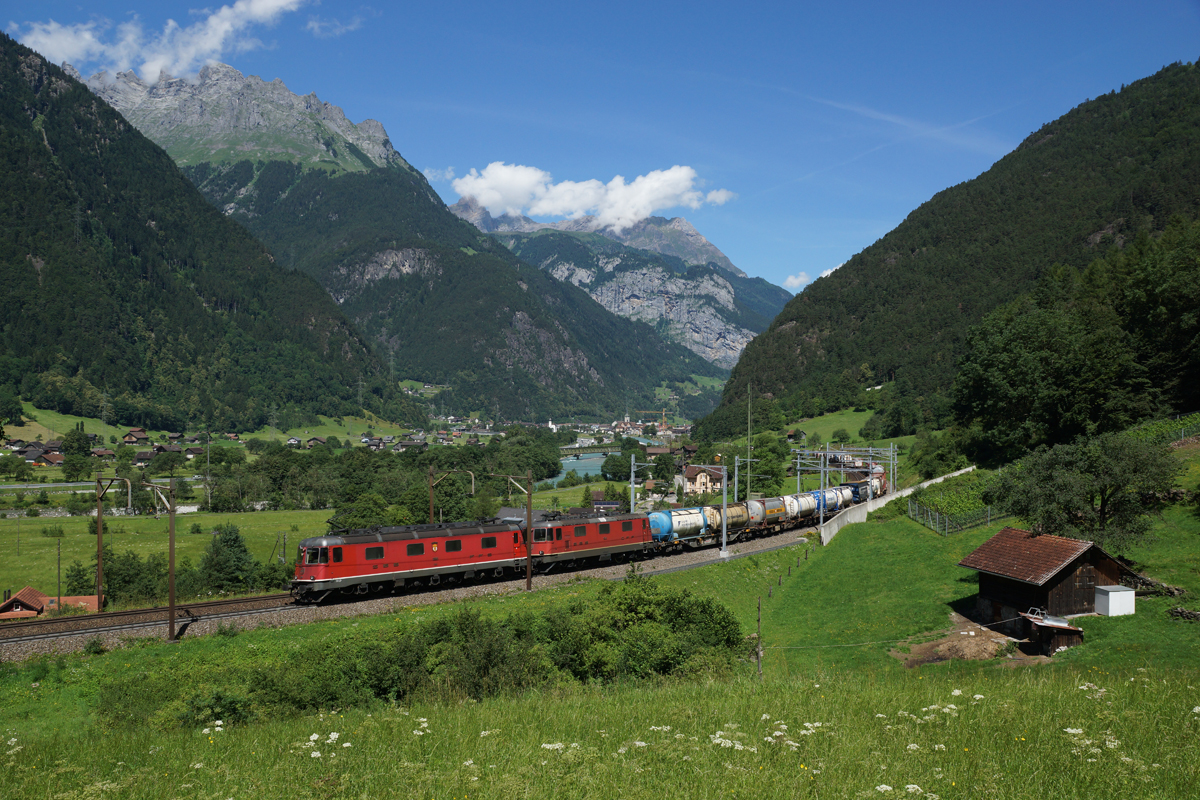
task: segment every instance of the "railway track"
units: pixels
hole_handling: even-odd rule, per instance
[[[168,625],[168,607],[155,607],[148,609],[139,609],[64,617],[52,619],[11,622],[0,626],[0,644],[23,642]],[[269,612],[294,602],[289,592],[258,597],[182,604],[176,606],[176,626],[182,627],[203,619],[211,619]]]
[[[430,604],[486,594],[523,590],[524,573],[500,578],[490,578],[469,583],[417,588],[400,594],[343,596],[318,606],[296,604],[290,594],[283,593],[259,597],[185,604],[176,606],[177,633],[182,637],[194,623],[249,617],[282,612],[290,618],[283,625],[364,613],[386,613],[401,606]],[[29,647],[40,648],[57,639],[111,634],[156,628],[166,629],[168,610],[164,606],[155,608],[0,624],[0,660],[21,659],[30,656]],[[652,560],[646,575],[663,574],[700,567],[725,560],[712,548],[685,549]],[[592,564],[571,570],[535,573],[534,590],[565,582],[580,573],[606,580],[621,580],[630,568],[627,562],[618,564]],[[729,557],[735,559],[795,545],[798,537],[815,533],[815,529],[791,529],[772,536],[730,545],[743,552]]]

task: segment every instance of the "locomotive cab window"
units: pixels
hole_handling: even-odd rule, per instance
[[[602,535],[607,535],[610,531],[610,525],[606,523],[599,525],[599,533]]]
[[[489,549],[497,547],[497,537],[483,537],[481,541],[481,547],[484,549]]]
[[[547,530],[543,528],[539,528],[534,530],[534,542],[543,542],[547,541]]]
[[[424,543],[418,543],[416,544],[408,544],[406,552],[407,556],[418,556],[424,554]]]
[[[555,536],[556,540],[561,540],[562,538],[562,528],[556,528],[555,531]]]
[[[342,547],[333,547],[332,550],[332,559],[334,563],[341,563],[343,559]]]
[[[445,544],[445,550],[448,552],[457,552],[462,550],[462,540],[448,540]]]
[[[380,559],[384,558],[384,548],[381,546],[377,547],[369,547],[365,549],[364,557],[368,560]]]
[[[324,564],[328,563],[329,555],[329,548],[323,547],[311,547],[306,550],[305,564]]]
[[[622,522],[621,530],[627,532],[633,530],[633,520],[627,520]]]

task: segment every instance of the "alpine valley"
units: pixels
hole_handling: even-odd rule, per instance
[[[390,384],[374,349],[315,280],[282,266],[243,228],[213,209],[160,149],[68,73],[0,33],[0,151],[6,163],[0,173],[0,279],[7,299],[0,308],[0,395],[24,397],[38,407],[130,425],[179,430],[186,425],[242,430],[264,426],[272,414],[339,416],[365,406],[381,416],[420,425],[426,412]],[[360,391],[363,403],[350,405]]]
[[[396,376],[450,386],[437,397],[445,411],[524,419],[573,416],[610,417],[630,408],[652,408],[660,388],[679,399],[674,410],[687,418],[708,413],[717,396],[695,379],[723,378],[749,340],[769,323],[791,296],[786,290],[747,276],[684,220],[651,218],[617,236],[579,220],[563,230],[524,220],[494,219],[468,200],[449,210],[423,177],[397,152],[379,122],[350,123],[338,107],[222,65],[209,65],[194,84],[164,75],[151,86],[130,73],[92,76],[86,85],[167,151],[211,203],[262,241],[281,264],[314,277],[367,336]]]

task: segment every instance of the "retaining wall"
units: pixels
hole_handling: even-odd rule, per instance
[[[827,520],[820,527],[820,540],[822,545],[828,544],[845,525],[866,521],[868,514],[882,507],[891,501],[905,497],[917,490],[943,481],[948,478],[964,474],[974,470],[974,465],[964,469],[931,479],[914,486],[847,508]]]

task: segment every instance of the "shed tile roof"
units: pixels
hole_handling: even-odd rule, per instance
[[[19,604],[22,610],[33,610],[35,614],[39,613],[45,608],[48,596],[30,586],[26,586],[11,596],[8,601],[0,605],[0,612],[10,612],[15,605]]]
[[[959,562],[960,566],[1040,586],[1093,546],[1093,542],[1048,535],[1035,536],[1028,531],[1006,527]]]

